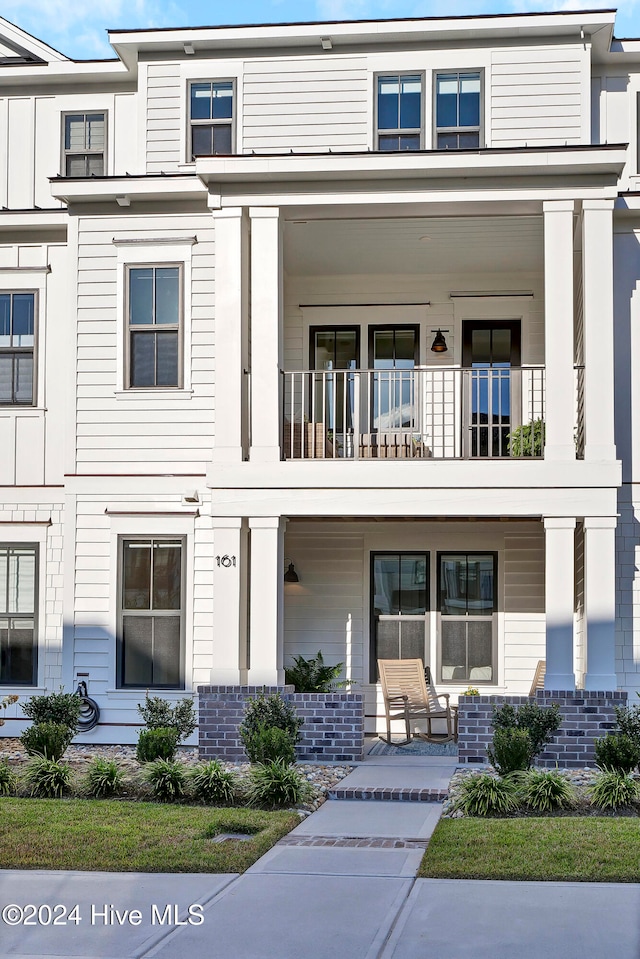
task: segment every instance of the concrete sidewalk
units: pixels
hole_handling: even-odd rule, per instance
[[[432,801],[330,800],[289,834],[243,875],[153,875],[0,871],[0,911],[10,903],[78,904],[82,922],[58,926],[9,926],[0,920],[0,956],[17,959],[66,955],[78,959],[314,959],[561,959],[596,959],[606,952],[620,959],[640,959],[640,885],[488,882],[414,879],[425,847],[440,814],[440,805]],[[343,781],[347,788],[407,790],[439,788],[456,766],[440,757],[438,762],[366,762]],[[139,909],[141,923],[119,925],[124,910]]]

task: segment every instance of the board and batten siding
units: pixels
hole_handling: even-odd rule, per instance
[[[179,62],[148,63],[147,70],[147,124],[146,135],[147,173],[156,173],[163,171],[176,170],[178,165],[183,161],[183,149],[181,141],[181,111],[186,110],[186,102],[183,101]]]
[[[369,107],[367,57],[341,57],[331,56],[273,60],[250,60],[245,62],[243,80],[243,152],[269,153],[273,152],[337,150],[366,150],[368,145]]]
[[[204,473],[212,454],[214,423],[214,223],[209,215],[185,215],[180,216],[86,217],[79,224],[78,272],[77,407],[76,457],[78,473],[129,473],[138,469],[145,473]],[[117,250],[112,237],[166,241],[173,237],[197,236],[197,242],[191,247],[192,287],[183,294],[191,300],[191,342],[184,341],[185,366],[190,365],[192,394],[168,396],[166,390],[129,395],[122,388],[122,371],[117,369],[118,337],[125,338],[124,304],[117,304]],[[135,247],[130,250],[130,263],[136,263]]]
[[[591,119],[589,68],[589,52],[580,45],[550,46],[509,49],[496,49],[491,53],[490,142],[492,147],[560,145],[588,142]]]
[[[544,533],[541,529],[535,532],[505,537],[504,546],[504,674],[503,683],[513,693],[529,693],[537,662],[546,657],[545,612],[545,546]]]

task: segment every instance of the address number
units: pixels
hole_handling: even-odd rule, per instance
[[[230,556],[226,554],[224,555],[215,557],[218,567],[230,568],[231,567],[236,567],[236,556],[234,555]]]

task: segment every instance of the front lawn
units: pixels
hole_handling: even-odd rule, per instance
[[[423,878],[572,881],[640,882],[640,817],[590,817],[571,816],[494,819],[466,818],[441,820],[435,830],[424,855],[419,874]]]
[[[243,872],[300,821],[297,814],[286,811],[269,812],[260,810],[179,805],[128,801],[1,798],[0,803],[0,868],[160,872],[208,872],[212,873]],[[210,838],[222,832],[255,833],[249,841],[233,840],[217,843]]]

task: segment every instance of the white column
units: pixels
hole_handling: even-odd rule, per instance
[[[282,225],[279,208],[250,208],[251,226],[251,438],[250,461],[270,462],[280,460],[281,385],[282,297],[283,274],[282,251]]]
[[[283,653],[284,575],[284,534],[285,522],[279,517],[258,517],[249,519],[250,535],[250,578],[249,593],[250,597],[249,620],[250,651],[248,680],[250,685],[278,685],[284,682]]]
[[[576,687],[573,662],[574,630],[575,554],[575,537],[576,519],[572,517],[546,517],[544,521],[545,533],[545,603],[546,625],[546,662],[545,689],[572,690]]]
[[[586,629],[586,665],[585,690],[615,690],[618,684],[615,669],[615,534],[617,517],[584,517],[584,602]]]
[[[213,462],[238,462],[243,460],[243,410],[246,406],[245,398],[244,369],[247,361],[246,348],[248,317],[248,220],[242,207],[214,211],[215,229],[215,309],[216,369],[215,373],[216,415]]]
[[[584,374],[585,460],[598,461],[614,461],[616,457],[614,437],[613,262],[613,200],[584,200],[582,224],[582,258],[584,325]]]
[[[544,225],[545,334],[545,460],[575,460],[574,429],[574,375],[573,226],[574,201],[545,201],[543,205]]]
[[[210,678],[211,684],[234,685],[246,683],[246,666],[247,626],[245,577],[247,531],[243,530],[242,517],[219,517],[214,519],[213,597],[215,615],[213,662]]]

